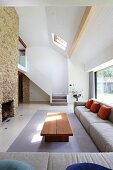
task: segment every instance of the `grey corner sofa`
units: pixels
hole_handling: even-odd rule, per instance
[[[23,161],[30,164],[37,170],[65,170],[67,166],[68,166],[75,163],[82,163],[86,162],[95,163],[104,166],[108,168],[113,169],[113,122],[113,110],[112,110],[108,120],[103,120],[98,117],[97,114],[91,112],[86,108],[84,106],[86,102],[75,102],[74,105],[75,113],[85,128],[86,130],[92,138],[99,149],[99,150],[104,152],[98,153],[58,153],[38,152],[6,152],[0,153],[0,160],[9,159],[18,160]]]
[[[40,152],[34,153],[36,152],[30,152],[24,153],[20,152],[16,153],[12,152],[7,152],[3,153],[0,153],[0,160],[9,159],[18,160],[23,161],[30,164],[37,170],[65,170],[67,166],[72,164],[75,163],[83,163],[85,162],[96,163],[100,165],[104,166],[108,168],[113,169],[113,153],[93,153],[56,153]]]
[[[79,102],[74,102],[74,112],[86,130],[87,132],[90,136],[96,145],[99,150],[99,151],[104,152],[113,152],[113,106],[111,112],[109,116],[108,120],[103,120],[99,117],[97,113],[94,113],[89,110],[91,109],[87,109],[85,106],[85,103],[87,102],[81,102],[77,101]],[[104,104],[111,107],[110,105],[103,103],[99,101],[98,101],[99,103]],[[96,99],[95,101],[97,101]]]

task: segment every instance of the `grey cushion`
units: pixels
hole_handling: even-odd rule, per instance
[[[113,109],[112,109],[108,118],[108,120],[112,122],[113,124]]]
[[[81,112],[87,112],[91,111],[84,106],[78,106],[76,107],[75,108],[75,113],[79,119]]]
[[[95,143],[99,149],[100,151],[107,152],[113,151],[113,123],[107,122],[103,123],[95,123],[91,125],[90,130],[90,135]]]
[[[98,153],[51,153],[50,156],[48,166],[48,170],[65,170],[68,165],[75,163],[80,163],[85,162],[96,163],[106,167],[109,168],[113,169],[113,153],[104,153],[106,154]]]
[[[75,101],[74,103],[74,107],[79,106],[85,106],[85,105],[87,101]]]
[[[88,133],[89,133],[90,129],[90,125],[94,123],[99,123],[110,122],[107,120],[103,120],[96,114],[92,112],[81,112],[80,116],[80,120],[83,125]]]

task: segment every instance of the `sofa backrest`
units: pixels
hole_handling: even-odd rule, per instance
[[[113,123],[113,105],[111,104],[106,103],[98,100],[96,99],[92,99],[95,101],[105,105],[112,108],[109,116],[108,119],[110,121]]]
[[[108,119],[109,120],[113,123],[113,107],[112,109],[110,115]]]

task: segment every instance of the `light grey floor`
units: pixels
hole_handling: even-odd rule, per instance
[[[45,117],[48,112],[58,112],[54,110],[56,108],[52,108],[54,109],[48,111],[46,110],[38,110],[23,130],[10,147],[9,146],[8,152],[98,152],[97,148],[96,147],[92,141],[77,118],[73,113],[74,112],[68,109],[70,108],[68,108],[63,111],[66,111],[68,113],[68,117],[71,124],[73,130],[74,136],[70,137],[70,141],[68,142],[55,142],[45,143],[44,139],[40,136],[40,132],[42,128]]]
[[[3,122],[1,126],[0,127],[0,152],[6,152],[9,147],[14,141],[30,120],[34,114],[35,114],[37,110],[56,110],[54,109],[61,110],[65,110],[65,109],[69,111],[73,111],[73,103],[72,105],[64,106],[52,106],[48,104],[41,104],[33,103],[31,104],[20,104],[18,110],[17,115],[16,113],[15,117],[12,118],[11,117],[9,122]]]

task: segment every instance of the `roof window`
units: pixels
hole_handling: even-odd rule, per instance
[[[62,39],[62,38],[57,35],[56,36],[53,32],[52,35],[52,40],[54,44],[55,44],[64,50],[66,50],[67,44],[67,42]]]

